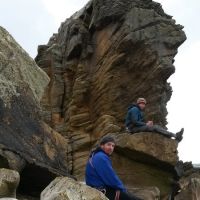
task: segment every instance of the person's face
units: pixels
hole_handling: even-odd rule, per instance
[[[146,106],[146,104],[144,103],[139,103],[138,105],[142,111],[143,110],[144,110]]]
[[[108,142],[102,145],[101,146],[101,147],[106,154],[111,155],[113,153],[115,145],[116,144],[112,142]]]

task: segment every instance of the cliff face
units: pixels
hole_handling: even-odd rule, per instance
[[[84,8],[62,23],[57,33],[52,36],[47,45],[39,46],[36,61],[39,66],[47,72],[51,79],[50,83],[42,100],[43,114],[44,120],[52,127],[66,137],[72,142],[73,150],[73,160],[72,173],[76,175],[82,175],[86,159],[91,145],[99,138],[103,135],[110,133],[117,133],[124,129],[124,120],[128,105],[134,101],[137,97],[142,96],[146,98],[148,102],[146,113],[148,119],[152,119],[156,123],[164,126],[167,124],[166,119],[167,112],[166,105],[170,98],[172,90],[167,80],[174,71],[173,60],[179,46],[186,38],[181,25],[177,25],[173,19],[168,15],[164,13],[160,4],[147,0],[140,1],[134,0],[92,0]]]

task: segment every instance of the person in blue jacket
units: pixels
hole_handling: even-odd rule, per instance
[[[86,167],[85,180],[87,185],[97,189],[104,193],[110,200],[141,200],[140,198],[136,197],[131,194],[128,193],[124,185],[115,172],[112,166],[110,155],[113,153],[115,145],[115,141],[113,137],[109,136],[104,136],[100,142],[100,146],[98,147],[90,154],[89,159],[86,165]]]
[[[134,104],[128,108],[128,111],[126,117],[125,123],[127,131],[131,133],[142,132],[156,132],[161,134],[165,136],[170,138],[172,137],[176,139],[179,143],[182,140],[183,136],[182,137],[184,130],[183,128],[178,132],[175,134],[171,132],[170,132],[158,125],[154,125],[153,122],[154,121],[149,121],[145,122],[144,118],[144,114],[143,111],[145,110],[146,104],[146,99],[142,98],[138,98],[137,100],[137,104],[134,105]]]

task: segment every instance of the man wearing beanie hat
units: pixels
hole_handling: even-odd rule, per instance
[[[116,143],[114,138],[111,136],[107,136],[103,137],[100,141],[100,146],[105,144],[109,142],[113,142],[115,144]]]
[[[111,161],[110,157],[114,150],[115,145],[115,141],[113,137],[109,136],[106,136],[101,139],[99,147],[98,147],[91,153],[88,161],[86,167],[86,172],[85,176],[86,184],[103,192],[109,200],[141,200],[141,199],[134,196],[133,195],[126,192],[126,189],[122,182],[117,175],[112,167]]]
[[[125,125],[127,130],[132,133],[141,132],[154,132],[159,133],[167,137],[172,137],[176,139],[179,143],[182,140],[183,136],[182,137],[184,129],[183,128],[178,132],[175,134],[166,130],[158,125],[154,125],[153,122],[154,121],[149,121],[145,122],[144,117],[143,111],[145,110],[146,104],[147,103],[145,98],[139,98],[137,99],[137,103],[135,106],[134,104],[129,107],[128,110],[126,117]]]

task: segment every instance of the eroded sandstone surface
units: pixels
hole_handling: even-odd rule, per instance
[[[71,142],[72,150],[72,164],[71,173],[81,180],[84,178],[84,167],[90,150],[92,146],[101,136],[112,133],[116,135],[124,132],[124,118],[128,107],[137,97],[142,96],[146,98],[148,102],[146,113],[146,117],[163,126],[167,125],[166,116],[167,114],[166,105],[171,96],[172,90],[170,84],[166,81],[175,70],[173,63],[178,48],[184,41],[186,37],[183,31],[183,26],[176,24],[174,19],[165,13],[160,4],[147,0],[140,1],[134,0],[116,0],[106,1],[94,0],[89,2],[85,7],[61,24],[58,32],[51,37],[47,45],[41,45],[38,49],[38,54],[35,60],[40,67],[47,72],[51,80],[46,90],[42,100],[43,116],[44,121],[59,132]],[[125,152],[130,151],[129,155],[133,155],[130,162],[143,163],[149,165],[153,165],[147,162],[153,160],[154,167],[166,166],[161,169],[161,174],[166,172],[168,175],[173,176],[173,168],[178,158],[176,141],[165,138],[163,136],[139,134],[138,136],[133,136],[131,145],[127,144],[129,137],[121,137],[121,146],[118,147],[117,156],[125,155],[125,159],[130,159]],[[168,178],[163,178],[165,185],[164,190],[168,192],[170,186],[169,181],[164,181]],[[120,168],[122,177],[124,172]],[[136,155],[140,155],[139,161]],[[120,165],[116,163],[115,166]]]

